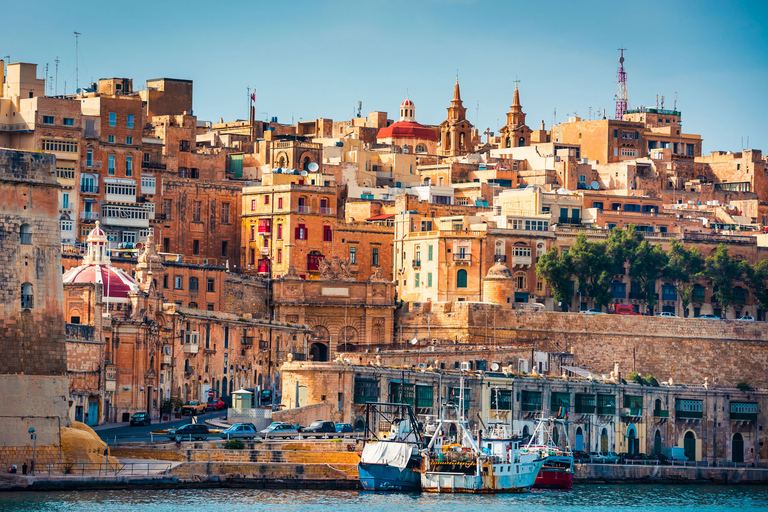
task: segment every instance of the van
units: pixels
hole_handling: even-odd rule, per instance
[[[641,314],[634,310],[633,305],[621,304],[611,304],[609,307],[609,313],[613,314],[628,315],[636,315],[641,316]]]
[[[668,460],[673,461],[686,461],[689,459],[685,454],[684,448],[680,447],[664,447],[661,452]]]

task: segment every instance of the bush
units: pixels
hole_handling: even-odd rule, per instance
[[[637,383],[641,385],[645,385],[646,383],[642,376],[638,373],[638,372],[634,371],[627,376],[627,380],[631,382]]]
[[[751,390],[751,386],[747,383],[743,381],[738,383],[737,383],[736,387],[741,391],[745,392]]]
[[[647,385],[654,387],[659,387],[660,385],[657,379],[651,375],[650,375],[644,379]]]
[[[231,439],[227,441],[226,441],[224,445],[225,450],[226,449],[235,450],[241,450],[245,448],[245,445],[243,441],[239,439]]]

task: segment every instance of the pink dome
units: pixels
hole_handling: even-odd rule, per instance
[[[127,302],[129,292],[140,290],[137,281],[120,269],[114,267],[103,265],[85,265],[70,269],[63,274],[63,283],[99,283],[103,285],[103,296],[107,297],[113,301],[123,302]]]
[[[414,103],[408,98],[407,98],[401,103],[401,107],[410,106],[414,106]]]

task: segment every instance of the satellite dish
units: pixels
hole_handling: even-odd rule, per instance
[[[308,174],[309,173],[305,170],[304,170],[302,171],[301,172],[301,176],[306,177]]]
[[[494,372],[499,370],[500,366],[499,364],[494,362],[491,366],[491,370],[494,371]]]
[[[599,183],[595,181],[592,181],[590,187],[594,190],[598,190],[599,188]]]
[[[315,172],[319,169],[319,165],[317,163],[313,162],[311,162],[308,166],[308,170],[311,172]]]
[[[409,153],[409,150],[407,148],[403,148],[402,152],[405,154]]]
[[[420,364],[419,362],[419,368],[423,369],[426,366],[425,363],[421,362]]]
[[[414,345],[418,344],[418,338],[414,337],[411,341],[410,343],[413,345]]]
[[[134,247],[137,249],[142,249],[144,247],[142,243],[141,242],[137,242],[139,243],[136,243]]]

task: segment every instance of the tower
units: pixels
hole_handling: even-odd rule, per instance
[[[400,117],[399,122],[415,122],[415,106],[413,102],[407,96],[405,100],[401,103],[400,110]]]
[[[623,115],[628,111],[628,105],[626,81],[626,72],[624,68],[624,58],[623,53],[625,49],[621,48],[620,50],[621,54],[618,67],[617,75],[618,89],[615,97],[616,107],[615,120],[623,120]]]
[[[501,148],[521,147],[530,145],[531,129],[525,124],[526,120],[526,115],[522,110],[517,80],[516,82],[512,105],[510,106],[510,110],[506,115],[507,124],[499,130],[501,137]]]
[[[472,150],[472,132],[473,126],[466,118],[466,110],[461,99],[459,82],[457,76],[452,100],[450,105],[447,109],[447,119],[440,126],[440,147],[439,152],[440,156],[457,156],[465,154]]]

